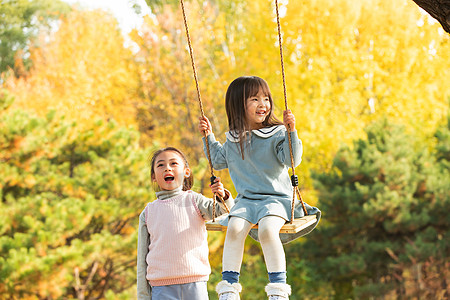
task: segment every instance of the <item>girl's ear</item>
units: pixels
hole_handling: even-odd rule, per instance
[[[190,177],[191,174],[191,170],[189,168],[185,168],[185,173],[184,177],[186,178]]]
[[[155,175],[153,174],[152,173],[151,178],[152,182],[156,182]]]

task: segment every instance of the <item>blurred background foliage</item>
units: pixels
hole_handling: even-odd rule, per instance
[[[201,137],[197,130],[199,110],[179,1],[147,1],[152,13],[144,18],[143,25],[124,36],[113,16],[103,11],[70,7],[61,1],[1,1],[0,12],[0,198],[0,299],[135,299],[135,271],[137,215],[155,196],[149,181],[148,156],[160,146],[177,146],[187,154],[196,179],[194,190],[209,195],[207,163],[202,152]],[[302,239],[286,245],[288,281],[293,287],[293,299],[443,299],[449,296],[449,241],[450,139],[449,120],[450,84],[450,39],[448,34],[411,0],[318,1],[280,1],[288,102],[297,119],[297,129],[304,144],[303,162],[298,168],[303,199],[323,210],[323,219],[315,231]],[[275,15],[273,1],[219,0],[199,1],[185,1],[205,115],[211,120],[217,137],[223,141],[227,127],[223,98],[228,85],[235,77],[252,74],[267,80],[274,96],[276,113],[280,118],[284,105]],[[259,244],[248,238],[242,271],[243,299],[263,299],[267,275]],[[211,299],[215,299],[214,285],[220,280],[223,234],[210,232],[210,259],[213,269],[209,285]],[[217,172],[230,190],[234,190],[226,171]]]

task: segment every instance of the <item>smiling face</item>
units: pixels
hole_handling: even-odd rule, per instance
[[[263,123],[271,112],[271,103],[268,95],[265,94],[261,88],[257,94],[246,99],[245,108],[245,112],[246,120],[247,124],[251,130],[260,129],[264,127]]]
[[[180,154],[175,151],[168,150],[163,152],[159,154],[155,157],[153,167],[153,171],[151,176],[153,181],[157,183],[161,190],[172,190],[177,188],[183,185],[184,179],[190,176],[190,169],[186,167],[184,160],[180,155]]]

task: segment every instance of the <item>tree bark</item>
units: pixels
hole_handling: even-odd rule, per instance
[[[450,34],[450,0],[413,0],[417,5],[423,9],[434,18],[439,21],[439,22],[445,31]]]

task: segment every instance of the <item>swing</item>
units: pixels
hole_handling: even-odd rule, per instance
[[[280,230],[280,233],[297,233],[307,227],[316,223],[316,215],[307,215],[301,218],[297,218],[292,222],[286,222]],[[218,221],[221,218],[218,218],[214,221],[206,222],[206,227],[208,231],[226,231],[227,227],[220,224]],[[255,224],[251,229],[258,229],[258,224]]]
[[[298,188],[298,176],[295,175],[293,154],[291,136],[287,133],[289,145],[292,172],[291,181],[293,188],[293,196],[291,208],[291,219],[282,226],[279,233],[296,233],[318,221],[316,215],[308,215],[306,208]],[[197,94],[201,116],[205,116],[201,99],[200,92],[191,43],[185,10],[183,0],[180,0],[187,39],[195,83],[196,84]],[[286,90],[285,76],[283,59],[282,44],[281,29],[279,17],[278,2],[279,1],[275,0],[279,46],[284,95],[285,109],[288,109]],[[206,229],[210,231],[226,231],[226,226],[221,225],[215,217],[215,209],[216,199],[220,200],[225,207],[227,212],[230,212],[224,200],[218,194],[214,194],[213,215],[213,220],[206,223]],[[294,219],[295,201],[297,195],[302,207],[305,216]],[[216,178],[213,171],[212,162],[208,143],[206,143],[206,149],[211,175],[211,184],[213,184]],[[258,229],[258,224],[255,224],[252,229]],[[203,133],[206,140],[206,132]]]

